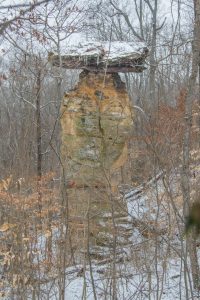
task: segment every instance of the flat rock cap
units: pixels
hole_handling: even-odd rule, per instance
[[[65,53],[60,56],[56,53],[49,53],[49,61],[55,66],[60,66],[60,60],[62,68],[73,69],[84,69],[93,72],[106,72],[110,73],[121,72],[125,73],[128,72],[142,72],[145,68],[144,66],[146,57],[148,56],[148,49],[144,43],[138,42],[139,43],[115,41],[117,42],[90,42],[82,44],[81,43],[75,46],[69,46],[65,49]]]

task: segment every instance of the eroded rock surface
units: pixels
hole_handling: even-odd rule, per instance
[[[132,129],[133,117],[127,93],[124,84],[117,73],[105,75],[101,73],[94,73],[83,71],[80,75],[80,79],[78,85],[71,91],[64,96],[61,113],[62,141],[62,153],[63,165],[65,169],[65,178],[75,184],[68,191],[70,214],[74,220],[78,218],[78,224],[86,227],[88,217],[92,224],[90,234],[98,241],[97,234],[101,231],[99,227],[104,228],[104,234],[106,226],[102,225],[102,217],[110,215],[110,222],[112,225],[112,213],[122,216],[126,215],[127,211],[126,207],[116,195],[117,187],[122,182],[121,173],[121,169],[125,164],[127,160],[127,143]],[[86,235],[86,231],[80,229],[81,234]],[[107,231],[106,236],[109,236]]]
[[[118,74],[110,74],[106,75],[82,72],[80,76],[80,80],[78,86],[72,91],[64,96],[61,115],[62,135],[62,155],[66,169],[66,175],[70,180],[73,178],[77,186],[102,186],[106,185],[105,173],[114,178],[120,167],[124,165],[127,159],[127,142],[132,126],[132,114],[128,97],[125,87]],[[116,182],[111,185],[116,185],[120,182],[120,178],[115,178]]]

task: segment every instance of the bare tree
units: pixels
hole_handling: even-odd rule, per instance
[[[26,15],[28,13],[35,9],[37,7],[46,3],[50,2],[52,0],[43,0],[39,1],[34,1],[34,3],[32,4],[22,3],[11,5],[3,5],[3,2],[0,8],[1,21],[0,26],[0,35],[3,35],[6,29],[12,25],[12,24],[16,24],[18,22],[27,18]],[[10,17],[7,16],[10,14]],[[12,16],[15,15],[14,17]]]
[[[191,177],[190,170],[190,161],[191,139],[192,113],[192,109],[196,87],[198,72],[200,56],[200,0],[194,0],[193,4],[194,6],[194,28],[193,32],[192,55],[192,68],[191,73],[188,84],[187,95],[185,101],[185,128],[183,142],[183,151],[182,174],[181,182],[182,184],[182,190],[184,202],[184,216],[186,217],[188,216],[192,201],[191,197],[190,178]],[[187,247],[189,252],[191,267],[193,282],[195,288],[199,288],[200,284],[199,279],[199,265],[197,253],[196,238],[194,230],[187,238]]]

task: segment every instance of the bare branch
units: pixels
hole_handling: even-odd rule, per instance
[[[20,8],[24,8],[29,7],[29,8],[34,5],[35,6],[37,6],[49,1],[50,0],[43,0],[41,1],[31,5],[30,3],[18,4],[12,5],[8,5],[0,6],[0,10],[11,9]]]
[[[110,0],[111,5],[115,8],[115,10],[119,12],[124,18],[127,24],[131,30],[135,37],[136,37],[141,41],[143,41],[143,38],[137,33],[133,27],[127,14],[124,12],[118,7],[114,4],[112,0]]]
[[[152,13],[153,14],[154,13],[154,9],[151,4],[149,0],[144,0],[145,2],[148,6]]]
[[[157,28],[156,27],[156,31],[158,31],[162,29],[165,23],[167,18],[165,16],[165,18],[161,25]]]
[[[31,10],[32,10],[38,6],[42,5],[43,4],[52,1],[50,0],[42,0],[42,1],[35,3],[31,5],[29,4],[27,8],[23,10],[20,11],[16,17],[15,15],[15,17],[0,24],[0,35],[2,35],[6,29],[8,27],[14,22],[17,20],[22,19],[25,14]],[[13,6],[9,6],[9,8],[13,8],[13,7]],[[16,8],[16,7],[15,5],[14,8]]]

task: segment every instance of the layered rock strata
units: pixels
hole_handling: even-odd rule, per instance
[[[55,66],[61,66],[68,69],[84,69],[92,72],[105,73],[105,69],[107,73],[114,73],[119,72],[123,73],[132,72],[141,72],[146,69],[144,65],[145,59],[148,55],[148,50],[145,44],[141,42],[139,43],[117,41],[107,42],[95,42],[94,41],[81,44],[74,46],[68,46],[65,50],[65,54],[61,56],[55,53],[49,53],[49,61]]]
[[[117,187],[122,182],[121,173],[121,169],[125,164],[127,160],[127,143],[132,129],[133,117],[127,93],[124,84],[117,73],[104,75],[103,73],[93,73],[85,70],[80,74],[79,83],[73,90],[65,94],[62,105],[61,114],[62,140],[62,147],[61,149],[66,181],[71,183],[68,190],[68,195],[69,209],[73,227],[76,228],[80,227],[80,235],[86,238],[88,236],[96,243],[100,243],[99,238],[102,233],[109,237],[111,233],[110,231],[116,230],[114,217],[125,216],[127,212],[126,206],[121,199],[116,196]],[[109,229],[105,229],[107,226],[102,221],[105,216],[109,216]],[[77,240],[81,237],[77,234]]]

